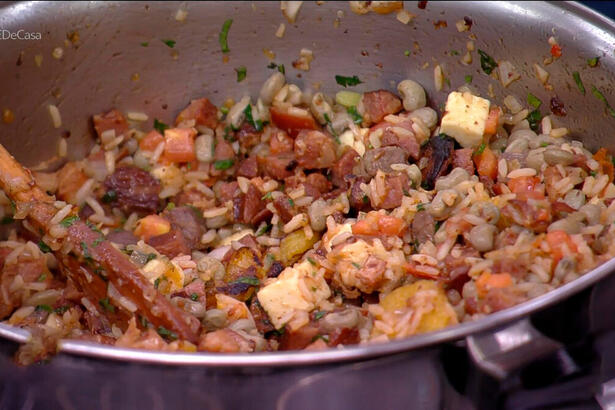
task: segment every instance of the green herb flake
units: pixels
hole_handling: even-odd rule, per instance
[[[149,253],[146,258],[146,263],[152,260],[156,259],[157,255],[154,253]]]
[[[579,72],[576,71],[572,73],[573,78],[580,92],[584,95],[585,95],[586,91],[581,79],[580,76]]]
[[[451,87],[451,83],[449,78],[447,77],[445,77],[444,80],[448,87]]]
[[[73,225],[79,218],[77,215],[72,215],[74,216],[69,216],[63,219],[60,223],[60,225],[67,228]]]
[[[361,265],[355,262],[352,262],[352,264],[356,269],[360,269],[361,267]]]
[[[225,106],[221,106],[220,109],[220,111],[223,113],[221,114],[227,115],[229,111],[229,108]]]
[[[587,62],[588,66],[593,68],[597,66],[599,62],[600,58],[600,57],[597,56],[589,59],[587,59]]]
[[[326,315],[327,312],[325,311],[318,311],[314,313],[314,320],[319,320]]]
[[[242,66],[235,68],[235,70],[237,74],[237,82],[241,82],[246,78],[247,74],[247,69],[245,66]]]
[[[13,217],[9,216],[4,216],[0,222],[0,224],[5,225],[7,225],[13,223],[14,221]]]
[[[601,91],[599,91],[596,87],[592,85],[592,94],[597,98],[606,104],[608,104],[608,103],[605,96],[603,95]]]
[[[597,174],[597,172],[595,171],[590,171],[590,175],[593,177],[595,177]]]
[[[159,326],[157,330],[157,333],[164,338],[168,340],[176,340],[178,339],[178,335],[174,332],[165,328],[166,327],[160,326]]]
[[[344,87],[348,87],[357,85],[362,83],[362,81],[355,75],[348,77],[339,75],[335,75],[335,79],[337,83],[338,84]]]
[[[256,237],[262,236],[263,235],[271,229],[271,225],[267,224],[266,224],[259,228],[255,234]]]
[[[49,313],[53,312],[53,311],[52,307],[46,304],[40,304],[35,307],[35,309],[38,311],[43,310]]]
[[[190,296],[190,299],[193,301],[198,301],[199,297],[200,296],[196,293],[192,293]]]
[[[404,54],[406,57],[410,56],[410,52],[409,50],[405,50],[404,53]]]
[[[315,266],[317,265],[316,261],[312,258],[310,257],[305,258],[307,259],[309,263]]]
[[[537,109],[541,106],[542,102],[541,100],[531,93],[528,93],[527,99],[528,103],[536,109]]]
[[[473,76],[468,74],[464,76],[464,80],[466,84],[471,84],[473,79]]]
[[[87,259],[91,259],[91,256],[89,252],[88,246],[86,242],[83,241],[79,243],[83,252],[83,256]]]
[[[539,110],[537,109],[529,113],[527,117],[525,118],[527,119],[531,129],[535,131],[537,131],[541,120],[542,120],[542,116]]]
[[[425,209],[425,204],[421,203],[418,203],[416,207],[417,211],[424,211]]]
[[[350,115],[352,119],[355,124],[360,124],[363,122],[363,118],[358,112],[355,106],[351,106],[347,108],[348,115],[349,114]]]
[[[434,225],[434,232],[437,232],[440,228],[442,224],[442,221],[436,221]]]
[[[288,198],[288,202],[291,207],[294,207],[295,205],[294,201],[292,200],[294,199]]]
[[[59,307],[55,309],[54,310],[55,313],[62,315],[69,309],[70,309],[70,307],[69,305],[66,305]]]
[[[140,46],[144,47],[148,47],[149,46],[149,42],[142,42],[141,41]]]
[[[262,131],[263,127],[263,123],[261,119],[256,120],[255,121],[253,117],[251,104],[248,104],[244,110],[244,113],[246,117],[246,120],[254,127],[256,131]]]
[[[364,204],[365,204],[369,203],[369,199],[367,195],[363,195],[362,200]]]
[[[44,273],[40,275],[37,279],[38,282],[41,282],[46,280],[47,275]]]
[[[228,53],[230,50],[228,46],[228,34],[230,29],[233,22],[233,20],[232,19],[228,19],[223,23],[222,28],[219,34],[219,42],[221,49],[222,53]]]
[[[115,306],[113,306],[110,302],[109,298],[106,298],[99,300],[99,304],[108,312],[113,313],[115,313]]]
[[[215,170],[226,170],[230,168],[234,165],[234,160],[232,159],[224,159],[226,160],[221,160],[215,161],[214,166]]]
[[[242,276],[235,280],[236,281],[231,282],[231,284],[247,284],[253,286],[259,286],[260,282],[258,278],[249,276]]]
[[[162,122],[157,119],[154,119],[154,122],[153,126],[159,133],[164,135],[165,130],[169,128],[170,127],[166,124]]]
[[[48,253],[52,251],[50,247],[41,240],[38,243],[39,249],[44,253]]]
[[[176,41],[171,39],[161,39],[162,42],[170,48],[174,48],[175,44],[176,46]]]
[[[486,74],[491,74],[493,70],[497,67],[497,64],[495,60],[485,52],[484,51],[479,49],[478,52],[480,56],[480,61],[481,67]]]
[[[319,339],[323,340],[325,343],[329,343],[329,336],[327,335],[323,335],[319,334],[315,336],[314,336],[311,341],[314,342],[318,340]]]
[[[260,200],[267,200],[272,199],[272,192],[268,192],[260,198],[262,199]]]
[[[139,316],[139,321],[142,327],[146,329],[148,328],[150,323],[149,322],[144,316],[140,315]]]
[[[541,144],[540,142],[540,147],[547,147],[549,144],[546,142],[542,142]]]
[[[460,55],[459,51],[455,50],[451,50],[450,53],[451,55],[456,56]]]
[[[99,245],[104,241],[104,237],[100,237],[96,239],[92,242],[92,246],[94,247],[97,247]]]
[[[116,191],[112,190],[108,190],[103,196],[102,199],[103,203],[108,203],[106,204],[113,202],[117,200],[117,195]]]
[[[486,144],[485,143],[481,143],[481,144],[475,151],[473,155],[477,156],[482,154],[486,148]]]
[[[162,280],[161,278],[163,277],[159,277],[155,280],[154,285],[155,289],[158,289],[161,281]]]

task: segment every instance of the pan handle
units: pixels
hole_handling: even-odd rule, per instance
[[[562,348],[563,344],[546,336],[536,329],[527,318],[525,318],[503,328],[474,335],[468,336],[466,340],[467,349],[472,360],[477,367],[494,378],[502,380],[531,362],[555,352]]]

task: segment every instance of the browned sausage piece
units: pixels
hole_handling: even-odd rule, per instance
[[[375,90],[377,91],[367,92],[363,94],[361,101],[364,109],[363,120],[369,124],[381,122],[385,116],[399,112],[402,108],[402,102],[397,96],[390,92],[385,90]]]
[[[336,162],[336,146],[332,139],[327,135],[322,132],[314,130],[301,130],[295,139],[294,150],[295,156],[299,165],[306,169],[319,169],[331,167]]]
[[[152,213],[157,210],[159,203],[160,183],[146,171],[135,167],[121,167],[116,169],[114,173],[105,179],[104,184],[108,194],[112,190],[117,201],[114,205],[118,205],[123,211],[128,213],[135,212],[142,214]]]

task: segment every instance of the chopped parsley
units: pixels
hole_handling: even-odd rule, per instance
[[[91,259],[91,256],[89,252],[88,246],[86,242],[83,241],[79,243],[83,252],[83,256],[87,259]]]
[[[495,60],[485,52],[483,50],[479,49],[478,48],[478,52],[480,56],[480,61],[481,67],[486,74],[491,74],[493,71],[497,66],[497,64]]]
[[[166,207],[167,210],[172,210],[176,207],[174,203],[174,202],[169,202]]]
[[[215,170],[226,170],[230,168],[234,165],[234,160],[232,159],[224,159],[226,160],[221,160],[215,161],[214,166]]]
[[[418,203],[416,209],[417,207],[417,211],[421,211],[425,210],[425,204],[421,203]]]
[[[466,84],[471,84],[473,79],[473,76],[468,74],[464,76],[464,80]]]
[[[222,53],[228,53],[230,50],[228,46],[228,34],[230,29],[233,22],[233,20],[232,19],[228,19],[223,23],[222,28],[219,34],[219,42],[221,49]]]
[[[351,106],[347,108],[348,115],[349,114],[350,115],[352,119],[355,124],[361,124],[363,120],[362,116],[359,114],[355,106]]]
[[[0,224],[5,225],[13,223],[14,221],[13,217],[9,216],[4,216],[0,222]]]
[[[319,312],[315,312],[313,318],[314,316],[314,320],[319,320],[326,315],[327,312],[325,311],[317,311]]]
[[[231,282],[231,284],[247,284],[253,286],[259,286],[260,282],[258,278],[249,276],[242,276],[235,280],[236,281]]]
[[[277,64],[273,62],[272,62],[267,65],[267,68],[272,69],[277,69],[280,73],[285,74],[285,69],[284,64]]]
[[[361,267],[361,265],[355,262],[352,262],[352,264],[356,269],[360,269]]]
[[[404,54],[407,58],[410,54],[410,51],[409,50],[405,50],[404,53]]]
[[[308,256],[306,259],[307,259],[309,263],[315,266],[317,265],[316,261],[312,258]]]
[[[103,203],[108,203],[106,204],[113,202],[117,200],[117,195],[116,191],[112,190],[108,190],[103,196],[102,199]]]
[[[292,200],[294,199],[288,198],[288,202],[291,207],[294,207],[295,205],[294,201]]]
[[[318,334],[312,338],[312,342],[314,342],[318,340],[319,339],[323,340],[325,343],[329,343],[329,337],[328,335],[324,335]]]
[[[592,85],[592,94],[597,98],[603,102],[607,111],[611,116],[615,117],[615,110],[611,107],[603,93],[596,88],[596,87]]]
[[[38,282],[41,282],[45,280],[47,276],[44,272],[43,274],[40,275],[37,279]]]
[[[527,117],[525,118],[527,119],[531,129],[535,131],[539,130],[538,129],[538,126],[542,118],[542,116],[539,110],[537,109],[529,113]]]
[[[265,200],[272,199],[272,192],[268,192],[260,198],[262,199],[260,200]]]
[[[63,315],[61,314],[64,314],[69,308],[70,310],[70,306],[69,305],[66,305],[59,307],[55,309],[54,310],[55,313]]]
[[[245,116],[246,116],[246,120],[254,127],[256,131],[261,131],[263,128],[263,123],[261,119],[254,120],[252,113],[252,109],[251,104],[248,104],[244,110]]]
[[[362,198],[363,203],[366,204],[370,201],[369,200],[368,196],[364,194]]]
[[[484,151],[486,147],[486,145],[485,143],[481,143],[481,145],[475,150],[474,155],[481,155]]]
[[[271,225],[267,224],[266,224],[260,228],[260,230],[259,228],[255,234],[256,237],[264,235],[267,232],[271,229]]]
[[[348,87],[357,85],[362,83],[362,81],[355,75],[348,77],[339,75],[335,75],[335,79],[337,83],[338,84],[344,87]]]
[[[229,111],[229,108],[225,106],[221,106],[220,109],[220,111],[223,113],[221,114],[227,115]]]
[[[528,103],[536,109],[537,109],[541,106],[542,102],[541,100],[531,93],[528,93],[527,99]]]
[[[190,299],[193,301],[197,301],[199,299],[199,295],[197,293],[193,293],[190,295]]]
[[[440,228],[442,224],[442,221],[436,221],[434,225],[434,232],[437,232]]]
[[[92,242],[92,246],[94,247],[98,247],[97,246],[104,241],[104,237],[100,237],[96,239]]]
[[[235,70],[237,74],[237,82],[241,82],[246,78],[247,74],[247,70],[245,66],[242,66],[235,68]]]
[[[39,248],[43,253],[47,253],[51,252],[51,248],[41,240],[38,243]]]
[[[157,255],[154,253],[149,253],[146,257],[146,263],[152,260],[156,259]]]
[[[593,177],[595,177],[597,174],[597,172],[595,171],[590,171],[590,175]]]
[[[35,309],[38,311],[43,310],[49,313],[50,313],[54,310],[49,305],[45,304],[38,304]]]
[[[149,46],[149,42],[142,42],[139,44],[143,47],[147,47]]]
[[[148,328],[150,323],[149,322],[144,316],[140,315],[139,316],[139,321],[142,327],[146,329]]]
[[[451,55],[456,56],[460,54],[459,51],[455,50],[451,50],[450,53]]]
[[[115,306],[113,306],[110,302],[109,298],[106,298],[99,300],[99,304],[108,312],[113,313],[115,313]]]
[[[584,95],[585,95],[586,91],[581,79],[578,71],[576,71],[572,73],[573,78],[580,92]]]
[[[549,144],[546,142],[542,142],[541,144],[540,142],[540,147],[547,147]]]
[[[338,136],[333,127],[332,122],[330,118],[327,113],[324,113],[324,118],[329,128],[337,143],[340,144],[340,140],[339,140]]]
[[[174,332],[165,328],[166,327],[160,326],[159,326],[157,330],[157,333],[164,338],[168,340],[176,340],[178,339],[178,335]]]
[[[171,39],[161,39],[162,42],[170,48],[174,48],[176,41]]]
[[[72,215],[74,216],[69,216],[63,219],[60,223],[62,226],[67,228],[74,224],[79,218],[77,215]]]
[[[158,289],[161,281],[161,277],[159,277],[155,280],[154,285],[155,289]]]
[[[169,126],[155,118],[154,121],[153,127],[161,134],[164,134],[164,131],[169,128]]]
[[[600,57],[597,56],[589,59],[587,59],[587,62],[588,66],[593,68],[597,66],[599,62],[600,58]]]

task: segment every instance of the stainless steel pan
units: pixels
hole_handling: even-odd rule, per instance
[[[290,25],[281,14],[279,2],[154,3],[84,2],[8,2],[0,5],[0,28],[9,32],[40,33],[40,40],[0,40],[0,108],[14,111],[15,122],[0,125],[0,141],[25,165],[59,166],[55,151],[59,137],[70,133],[69,157],[82,157],[93,144],[88,117],[114,106],[122,110],[146,111],[150,117],[169,122],[189,99],[205,96],[220,104],[227,96],[256,95],[263,81],[270,75],[263,49],[275,52],[275,62],[285,64],[288,79],[304,87],[321,87],[326,93],[338,90],[333,74],[358,75],[364,82],[357,90],[392,88],[403,78],[413,78],[426,88],[433,108],[444,102],[449,88],[436,93],[433,78],[433,65],[441,64],[453,90],[464,83],[464,75],[473,75],[473,84],[484,95],[492,83],[496,102],[509,93],[523,99],[529,90],[547,103],[555,94],[564,102],[568,115],[560,121],[591,149],[605,146],[615,152],[615,118],[605,115],[604,104],[591,94],[593,84],[615,103],[611,78],[615,70],[615,23],[573,2],[429,2],[423,11],[412,1],[404,6],[417,17],[405,26],[392,15],[354,15],[346,2],[304,3],[296,23]],[[557,303],[608,276],[615,268],[615,261],[610,261],[575,281],[545,295],[480,320],[394,342],[319,352],[286,352],[234,355],[165,353],[128,350],[64,340],[59,348],[65,352],[114,359],[181,364],[208,364],[226,366],[266,366],[308,364],[369,358],[466,338],[470,352],[481,367],[497,377],[505,374],[515,362],[557,348],[558,344],[536,332],[525,318],[538,310]],[[472,66],[464,67],[452,50],[464,52],[470,34],[476,35],[476,47],[485,50],[496,59],[509,59],[521,72],[523,78],[506,89],[482,72],[475,52]],[[532,66],[550,56],[549,36],[556,37],[563,50],[563,57],[547,67],[553,91],[545,90],[535,76]],[[224,63],[217,39],[223,20],[234,19],[229,36],[229,61]],[[315,56],[310,72],[296,71],[291,64],[301,48],[311,48]],[[29,338],[27,333],[0,324],[0,335],[22,343]],[[63,127],[54,130],[46,108],[52,102],[61,109]],[[459,33],[454,24],[467,15],[474,21],[470,32]],[[579,71],[588,92],[581,96],[570,73]],[[247,66],[247,80],[237,84],[234,67]],[[186,20],[180,23],[173,18],[179,7],[189,12]],[[283,40],[273,35],[282,21],[288,26]],[[588,68],[585,59],[600,55],[599,68]],[[63,57],[55,60],[51,52],[57,47],[63,47]],[[79,42],[73,45],[67,38],[71,32],[78,32]],[[176,40],[175,48],[169,48],[162,40]],[[446,21],[447,27],[436,28],[436,21]],[[44,57],[39,68],[34,60],[37,55]]]

